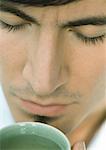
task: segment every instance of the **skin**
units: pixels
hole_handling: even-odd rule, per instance
[[[16,122],[31,121],[37,121],[36,114],[31,113],[30,110],[22,106],[22,99],[31,101],[35,103],[39,103],[44,105],[49,104],[55,103],[62,104],[68,104],[67,109],[58,117],[54,117],[51,119],[46,119],[46,123],[47,123],[56,127],[63,131],[67,136],[73,145],[79,141],[85,141],[87,145],[96,131],[100,126],[104,120],[105,116],[105,91],[106,61],[106,39],[102,42],[98,42],[94,45],[93,43],[85,43],[78,38],[75,34],[75,30],[87,36],[101,35],[101,33],[106,33],[106,26],[82,26],[72,29],[74,31],[69,31],[69,29],[63,29],[58,25],[71,20],[72,20],[90,16],[106,14],[106,4],[105,0],[92,1],[92,0],[85,1],[80,2],[57,7],[45,7],[40,8],[32,7],[19,7],[25,12],[31,16],[35,17],[39,21],[41,25],[26,26],[26,28],[18,31],[12,32],[6,32],[9,30],[0,27],[0,47],[0,78],[5,95],[14,118]],[[2,12],[0,15],[0,19],[10,24],[27,23],[20,18],[11,14]],[[79,149],[77,145],[72,149]],[[38,115],[49,115],[47,114],[41,114],[40,111]],[[84,13],[85,7],[86,9],[86,13]]]

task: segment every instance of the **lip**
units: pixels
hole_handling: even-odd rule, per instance
[[[33,115],[38,115],[52,117],[57,117],[61,115],[65,112],[65,109],[69,106],[65,104],[66,105],[55,104],[57,105],[53,104],[47,105],[43,105],[39,104],[24,100],[22,100],[21,103],[21,107],[22,107],[30,113],[35,114]]]

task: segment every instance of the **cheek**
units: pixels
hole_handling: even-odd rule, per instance
[[[73,54],[73,59],[72,57],[73,61],[72,64],[73,68],[73,72],[74,72],[78,74],[78,76],[82,76],[82,78],[91,79],[93,79],[100,74],[101,74],[104,69],[105,58],[104,57],[104,53],[92,52],[92,50],[91,48],[91,52],[82,52],[78,54]]]
[[[26,49],[25,44],[26,46],[25,42],[22,41],[21,38],[10,35],[7,35],[3,34],[3,35],[0,39],[0,64],[4,67],[6,67],[12,69],[14,67],[16,68],[17,67],[25,61],[26,55]]]
[[[102,76],[104,73],[106,68],[105,67],[106,64],[105,59],[105,49],[106,51],[104,44],[103,44],[100,46],[84,46],[84,44],[76,46],[74,45],[70,45],[70,48],[67,48],[67,63],[69,67],[70,73],[70,85],[73,89],[77,89],[81,91],[89,93],[94,88],[98,81],[101,75]]]

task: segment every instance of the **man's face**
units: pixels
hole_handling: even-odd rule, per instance
[[[83,1],[68,4],[63,6],[53,7],[41,7],[43,8],[35,7],[16,7],[31,17],[36,20],[30,21],[32,20],[26,21],[19,16],[17,16],[13,13],[1,11],[0,16],[0,66],[1,80],[5,95],[13,115],[16,121],[43,121],[60,129],[66,133],[74,128],[85,118],[90,115],[90,113],[103,103],[105,92],[105,84],[104,80],[105,76],[106,56],[106,18],[106,0],[89,0]]]

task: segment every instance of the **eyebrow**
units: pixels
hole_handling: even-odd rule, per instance
[[[106,25],[106,16],[95,16],[97,17],[93,16],[95,17],[91,16],[93,17],[89,17],[75,20],[66,22],[67,23],[62,23],[60,26],[63,28],[74,27],[86,25]],[[23,19],[24,20],[34,23],[38,25],[40,25],[39,21],[35,18],[31,16],[30,16],[21,10],[20,10],[14,6],[7,6],[3,4],[0,4],[0,11],[11,13]]]
[[[74,27],[88,25],[98,25],[99,26],[106,25],[106,16],[92,16],[90,17],[84,18],[72,21],[66,22],[68,23],[63,23],[62,26],[64,28],[70,27]]]
[[[34,23],[38,25],[40,25],[39,21],[34,18],[35,17],[30,16],[21,10],[18,9],[18,8],[11,6],[7,6],[3,4],[0,4],[0,11],[10,13],[15,15],[26,21],[28,21]]]

